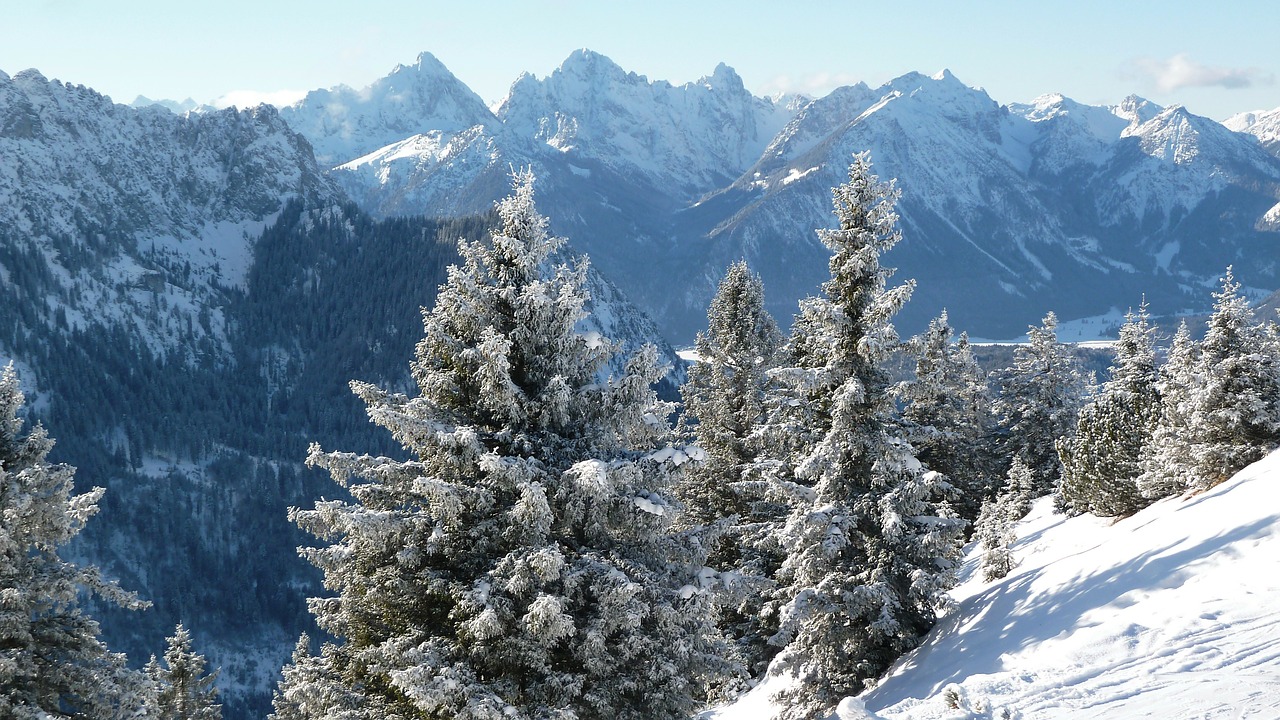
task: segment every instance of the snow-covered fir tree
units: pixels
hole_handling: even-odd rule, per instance
[[[903,404],[902,421],[918,458],[929,468],[945,475],[958,492],[954,505],[961,517],[970,522],[975,521],[991,486],[991,475],[998,472],[990,437],[994,423],[990,405],[990,394],[985,375],[974,358],[965,332],[956,340],[945,311],[932,321],[925,332],[911,340],[907,349],[915,358],[915,377],[899,386],[898,395]]]
[[[1150,441],[1140,459],[1141,473],[1137,481],[1138,489],[1146,500],[1151,501],[1180,494],[1195,485],[1195,459],[1189,422],[1196,390],[1199,386],[1199,345],[1193,338],[1187,322],[1183,320],[1175,334],[1164,364],[1159,370],[1157,389],[1160,399],[1159,416]]]
[[[683,523],[710,528],[708,566],[738,574],[738,580],[721,589],[721,624],[727,635],[735,640],[744,662],[753,674],[764,669],[777,650],[766,641],[777,629],[763,611],[763,599],[781,560],[769,538],[770,532],[785,513],[785,506],[770,501],[752,471],[757,453],[753,437],[763,418],[767,374],[784,339],[771,315],[765,310],[762,280],[742,261],[731,264],[708,310],[708,329],[696,337],[698,360],[690,370],[688,382],[681,388],[687,417],[692,418],[697,444],[705,454],[704,461],[691,466],[678,489],[685,510]]]
[[[697,421],[693,429],[699,446],[706,452],[706,460],[690,471],[680,489],[686,514],[692,522],[711,523],[726,517],[752,515],[751,498],[745,497],[736,487],[757,455],[750,441],[763,416],[766,374],[784,340],[775,322],[765,308],[761,277],[751,272],[744,260],[730,266],[708,310],[708,330],[698,333],[695,345],[699,359],[689,370],[689,380],[681,389],[687,415]]]
[[[1005,577],[1016,564],[1009,547],[1016,541],[1016,524],[1029,512],[1034,486],[1034,476],[1020,458],[1014,457],[1008,472],[1004,488],[1000,494],[984,503],[975,527],[974,539],[980,543],[982,550],[982,567],[984,580],[989,581]]]
[[[584,268],[550,267],[549,256],[563,241],[547,237],[547,221],[534,210],[532,174],[518,173],[512,195],[497,204],[501,226],[487,242],[459,242],[462,265],[452,268],[433,309],[425,315],[425,335],[410,366],[418,396],[397,395],[363,383],[352,383],[372,421],[388,429],[412,457],[405,460],[311,449],[308,459],[350,490],[353,501],[323,501],[291,515],[302,528],[333,544],[303,551],[337,595],[310,601],[319,626],[335,638],[313,656],[301,644],[275,702],[277,718],[685,718],[700,707],[706,686],[732,672],[705,587],[713,583],[695,538],[679,536],[670,527],[677,507],[667,499],[686,454],[668,445],[670,405],[659,402],[650,386],[663,375],[651,347],[630,358],[623,375],[603,381],[596,376],[616,348],[610,341],[574,332],[584,313]]]
[[[172,636],[167,639],[167,648],[163,656],[164,666],[153,656],[145,668],[154,688],[155,698],[155,716],[160,720],[221,720],[221,705],[216,702],[218,690],[214,686],[218,672],[205,673],[207,661],[204,656],[194,651],[190,632],[180,623]]]
[[[1120,330],[1109,380],[1097,395],[1079,411],[1075,436],[1058,439],[1058,450],[1063,467],[1062,498],[1073,513],[1089,512],[1102,517],[1128,516],[1148,503],[1138,485],[1142,458],[1151,442],[1161,411],[1155,355],[1154,332],[1148,321],[1145,302],[1136,314],[1130,312]]]
[[[780,630],[773,640],[784,647],[771,668],[794,675],[796,683],[781,698],[789,718],[817,718],[831,711],[842,697],[858,693],[930,629],[952,583],[964,522],[936,503],[951,489],[939,473],[925,471],[906,441],[894,435],[894,401],[886,361],[899,344],[891,320],[911,294],[913,283],[887,288],[891,271],[881,266],[878,258],[900,240],[893,207],[899,193],[872,174],[867,154],[855,155],[847,181],[832,190],[838,228],[818,231],[822,240],[832,251],[830,279],[823,285],[824,297],[805,300],[787,348],[790,366],[772,372],[779,385],[771,402],[771,420],[763,430],[780,490],[794,506],[778,538],[787,555],[779,574]]]
[[[77,535],[95,512],[104,490],[98,488],[73,496],[74,467],[47,462],[53,442],[39,424],[25,434],[21,412],[25,399],[12,363],[0,375],[0,535],[0,717],[19,720],[73,717],[106,720],[144,716],[152,700],[144,674],[127,668],[124,655],[111,652],[99,637],[99,625],[80,608],[80,594],[87,591],[112,604],[137,609],[148,605],[102,577],[97,567],[76,565],[61,558],[58,551]]]
[[[999,390],[994,406],[1004,438],[1004,447],[1010,458],[1019,457],[1033,474],[1035,497],[1057,492],[1061,479],[1061,465],[1056,448],[1057,440],[1074,435],[1077,416],[1092,383],[1092,378],[1085,373],[1066,345],[1057,342],[1057,317],[1051,312],[1044,318],[1041,327],[1029,327],[1028,342],[1015,350],[1013,366],[1002,371],[997,378]]]
[[[1229,267],[1222,281],[1221,291],[1214,293],[1215,305],[1204,340],[1200,345],[1199,384],[1194,388],[1188,417],[1189,435],[1193,444],[1197,487],[1203,489],[1218,484],[1280,444],[1280,357],[1269,333],[1255,322],[1252,311]]]

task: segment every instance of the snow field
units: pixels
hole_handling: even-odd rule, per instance
[[[979,576],[980,558],[972,552],[964,565],[965,582],[953,592],[959,607],[940,623],[923,647],[902,660],[887,679],[862,699],[883,718],[952,718],[939,696],[947,684],[957,683],[971,699],[983,698],[1025,719],[1071,717],[1194,719],[1223,717],[1280,718],[1280,605],[1280,576],[1275,571],[1280,548],[1280,461],[1279,452],[1245,469],[1231,480],[1198,496],[1168,499],[1118,523],[1089,516],[1070,518],[1052,514],[1052,499],[1041,500],[1020,527],[1013,555],[1022,564],[1000,582],[983,583]]]

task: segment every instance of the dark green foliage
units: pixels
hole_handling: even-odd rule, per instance
[[[1196,488],[1204,489],[1214,486],[1263,456],[1280,443],[1280,359],[1274,339],[1256,322],[1230,266],[1222,281],[1222,289],[1214,294],[1215,308],[1200,350],[1198,369],[1200,384],[1193,389],[1188,437],[1194,448],[1194,466]]]
[[[628,360],[624,373],[602,382],[598,373],[618,347],[608,339],[576,333],[585,303],[585,267],[552,263],[552,254],[563,241],[546,236],[546,220],[534,210],[531,174],[521,173],[511,197],[499,203],[500,226],[488,240],[458,242],[462,261],[451,269],[410,361],[413,394],[393,392],[366,382],[351,383],[372,421],[387,430],[409,460],[310,448],[307,462],[327,469],[352,497],[292,510],[289,517],[323,542],[302,554],[323,573],[330,596],[310,601],[320,627],[332,636],[315,657],[302,642],[274,701],[277,718],[529,718],[685,718],[699,708],[707,685],[734,669],[712,624],[706,592],[696,584],[706,556],[690,537],[671,531],[673,511],[664,496],[682,474],[662,418],[673,409],[657,400],[650,385],[663,374],[651,345]]]
[[[1103,517],[1126,516],[1142,508],[1148,501],[1139,489],[1138,481],[1142,473],[1141,460],[1152,440],[1161,409],[1155,362],[1153,330],[1147,322],[1146,305],[1136,314],[1130,313],[1115,347],[1116,355],[1109,379],[1098,395],[1079,411],[1075,436],[1058,439],[1057,447],[1064,470],[1060,492],[1063,503],[1074,513],[1090,512]]]
[[[763,671],[777,650],[766,641],[777,630],[774,618],[764,615],[763,598],[782,559],[768,541],[768,531],[785,516],[785,506],[770,500],[753,469],[760,443],[755,434],[763,420],[767,371],[772,368],[783,339],[772,316],[765,310],[762,282],[742,260],[730,266],[710,306],[707,331],[697,335],[698,362],[689,370],[689,379],[682,389],[687,418],[692,418],[698,446],[705,452],[705,460],[692,467],[677,492],[685,507],[684,525],[711,527],[714,538],[706,565],[721,571],[732,570],[744,576],[722,595],[721,627],[737,641],[745,662],[756,674]]]
[[[771,470],[775,493],[790,503],[790,514],[775,536],[786,557],[778,573],[779,632],[770,640],[784,647],[772,668],[793,674],[797,682],[782,694],[786,718],[824,718],[844,696],[856,694],[904,652],[916,646],[936,620],[936,610],[953,581],[964,522],[955,518],[943,500],[950,487],[939,473],[926,471],[897,431],[887,362],[899,344],[892,320],[911,294],[913,283],[889,287],[891,270],[880,265],[880,257],[900,240],[893,207],[899,195],[891,184],[878,181],[865,153],[855,156],[847,181],[832,190],[838,228],[818,232],[832,252],[829,280],[823,284],[823,296],[803,301],[769,400],[770,416],[760,436],[767,442],[757,463]]]
[[[115,720],[134,716],[137,709],[150,701],[149,690],[140,673],[126,669],[124,656],[111,652],[100,638],[99,624],[81,607],[81,596],[94,595],[106,603],[135,611],[148,605],[102,577],[98,567],[66,561],[61,554],[68,542],[83,530],[88,519],[96,513],[104,489],[95,488],[76,496],[71,488],[75,468],[47,460],[53,442],[39,424],[25,433],[22,412],[25,400],[12,363],[0,373],[0,519],[0,668],[0,717],[28,720],[68,716]]]
[[[214,685],[218,672],[205,674],[206,659],[194,651],[190,634],[180,623],[175,630],[175,634],[167,639],[168,645],[163,656],[164,666],[153,655],[145,670],[155,689],[155,713],[159,720],[222,720],[221,706],[216,702],[217,691]]]
[[[901,419],[908,440],[925,466],[946,476],[957,492],[951,503],[961,518],[974,523],[984,502],[994,486],[999,465],[992,437],[995,419],[991,412],[991,398],[985,376],[972,354],[967,335],[963,333],[956,340],[945,310],[923,334],[912,339],[907,349],[915,359],[914,378],[899,385],[897,393],[902,406]]]
[[[1038,497],[1056,492],[1061,481],[1061,465],[1056,448],[1057,440],[1074,435],[1077,416],[1092,383],[1065,345],[1058,343],[1056,334],[1057,318],[1052,312],[1045,317],[1041,326],[1029,328],[1029,342],[1015,349],[1013,366],[997,374],[998,395],[994,403],[1005,453],[1010,459],[1019,457],[1033,476],[1034,495]]]

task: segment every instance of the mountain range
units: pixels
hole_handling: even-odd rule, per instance
[[[1025,103],[1001,104],[946,71],[930,76],[910,72],[876,88],[854,84],[819,98],[753,96],[724,64],[707,77],[680,87],[627,72],[602,55],[585,50],[574,53],[546,78],[523,74],[492,110],[428,53],[360,91],[343,88],[315,91],[280,115],[311,141],[333,178],[360,206],[377,217],[481,211],[499,195],[509,166],[532,166],[539,175],[541,196],[556,229],[570,237],[678,343],[687,343],[704,322],[705,308],[726,265],[744,256],[764,277],[771,308],[785,323],[826,274],[826,252],[813,231],[832,223],[827,190],[841,180],[853,152],[869,149],[879,175],[898,180],[904,241],[887,259],[920,285],[901,322],[914,331],[945,307],[956,325],[992,339],[1018,335],[1050,309],[1065,319],[1102,315],[1139,304],[1144,294],[1157,314],[1207,308],[1212,285],[1228,264],[1255,290],[1279,287],[1275,231],[1280,228],[1280,112],[1239,114],[1224,125],[1178,106],[1163,108],[1133,95],[1108,107],[1089,106],[1052,93]]]
[[[724,64],[699,81],[677,86],[627,72],[601,54],[580,50],[547,77],[521,75],[506,98],[491,108],[428,53],[364,88],[317,89],[292,107],[218,110],[140,99],[136,108],[30,70],[0,79],[0,361],[15,360],[36,414],[59,442],[55,457],[79,466],[78,483],[108,487],[101,515],[90,523],[76,552],[156,603],[146,614],[100,614],[109,643],[142,663],[181,619],[221,673],[228,718],[263,716],[280,666],[310,621],[302,599],[322,591],[293,548],[305,540],[285,521],[286,509],[341,490],[299,464],[311,440],[333,449],[392,454],[398,449],[371,427],[345,384],[355,378],[409,391],[407,364],[458,237],[482,237],[513,166],[535,169],[539,207],[591,264],[592,319],[582,326],[635,346],[657,342],[680,378],[680,362],[666,340],[687,343],[705,323],[705,309],[726,265],[743,256],[763,275],[770,308],[783,324],[826,276],[827,253],[813,230],[831,223],[829,194],[855,153],[869,148],[880,176],[898,178],[903,243],[886,259],[920,284],[901,321],[912,332],[946,306],[954,325],[986,338],[1014,337],[1051,308],[1065,318],[1105,314],[1147,298],[1157,313],[1204,310],[1214,281],[1228,263],[1256,290],[1280,287],[1280,179],[1279,112],[1242,114],[1222,123],[1132,97],[1113,107],[1087,106],[1056,94],[1005,106],[949,74],[906,74],[880,87],[849,85],[820,98],[753,96]]]

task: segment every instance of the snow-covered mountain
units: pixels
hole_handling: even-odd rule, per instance
[[[527,73],[517,79],[496,112],[511,133],[534,140],[564,155],[569,159],[603,164],[623,172],[640,172],[656,185],[666,188],[681,201],[693,201],[708,190],[729,182],[758,155],[789,118],[794,109],[749,94],[735,71],[721,63],[711,75],[678,87],[625,71],[606,56],[587,50],[576,51],[549,76],[540,80]]]
[[[38,321],[75,330],[94,325],[122,325],[154,351],[183,351],[192,345],[182,338],[210,336],[215,346],[229,352],[223,312],[224,290],[242,285],[252,257],[252,239],[262,232],[285,202],[294,197],[316,203],[336,196],[336,188],[314,163],[307,142],[289,128],[269,105],[242,112],[231,110],[179,117],[159,107],[135,109],[120,105],[86,87],[64,84],[29,70],[12,77],[0,72],[0,245],[10,260],[0,265],[0,278],[18,302],[32,303]],[[16,278],[10,273],[20,256],[40,264],[39,274]]]
[[[1223,124],[1229,129],[1236,132],[1243,132],[1255,136],[1263,146],[1275,154],[1280,155],[1280,107],[1269,111],[1255,111],[1240,113],[1228,118]]]
[[[981,580],[981,556],[973,547],[962,568],[962,584],[951,593],[957,602],[917,650],[903,657],[873,689],[843,704],[837,720],[961,720],[1008,717],[1034,720],[1083,717],[1115,719],[1280,718],[1280,701],[1273,689],[1280,672],[1280,581],[1273,569],[1280,545],[1280,454],[1273,454],[1204,494],[1168,499],[1121,521],[1053,515],[1051,499],[1042,500],[1017,529],[1019,540],[1011,547],[1017,566],[1008,577],[990,583]],[[706,715],[706,720],[768,720],[773,707],[768,698],[787,680],[774,677],[735,704]],[[958,706],[948,708],[948,694]]]
[[[911,327],[947,306],[954,322],[988,336],[1012,336],[1050,308],[1069,318],[1096,315],[1133,305],[1144,291],[1156,307],[1171,312],[1205,301],[1183,296],[1232,262],[1253,268],[1255,285],[1276,285],[1274,244],[1265,241],[1263,217],[1279,198],[1280,165],[1246,138],[1179,108],[1162,109],[1133,97],[1114,109],[1089,107],[1052,95],[1025,106],[1003,106],[945,72],[932,77],[909,73],[871,92],[857,87],[831,98],[845,106],[843,123],[833,122],[818,99],[796,117],[759,163],[713,201],[688,210],[686,217],[706,216],[693,230],[711,240],[703,265],[715,265],[717,258],[745,255],[765,274],[766,289],[786,303],[823,277],[826,257],[811,229],[829,223],[826,190],[841,180],[850,153],[869,148],[881,177],[896,177],[903,193],[899,208],[905,240],[886,260],[920,285],[902,320]],[[670,306],[657,313],[665,318],[681,310]]]
[[[676,340],[687,341],[705,321],[705,308],[726,265],[744,256],[764,275],[771,310],[785,321],[826,274],[826,252],[812,231],[830,224],[829,189],[841,180],[852,153],[869,148],[878,173],[899,180],[904,241],[888,259],[920,285],[902,320],[912,330],[946,306],[955,322],[981,336],[1014,337],[1052,308],[1065,318],[1096,316],[1133,305],[1145,293],[1159,313],[1205,306],[1205,287],[1231,262],[1252,287],[1280,286],[1280,254],[1268,234],[1280,227],[1280,162],[1239,128],[1265,134],[1265,117],[1256,114],[1229,129],[1180,107],[1163,108],[1133,95],[1112,107],[1091,107],[1056,94],[1005,106],[945,71],[931,77],[911,72],[874,89],[860,83],[811,101],[755,99],[735,73],[724,65],[700,81],[677,87],[627,72],[601,54],[577,51],[545,79],[523,74],[496,110],[496,120],[460,132],[422,128],[371,153],[343,160],[332,174],[366,209],[378,216],[479,209],[498,197],[507,165],[531,165],[541,177],[542,201],[558,231],[569,236]]]
[[[327,168],[341,164],[420,134],[433,134],[438,137],[447,137],[471,128],[497,124],[496,119],[481,98],[460,81],[430,53],[420,53],[413,65],[398,65],[390,74],[361,90],[340,86],[312,91],[296,104],[281,109],[281,117],[311,141],[318,161]]]

